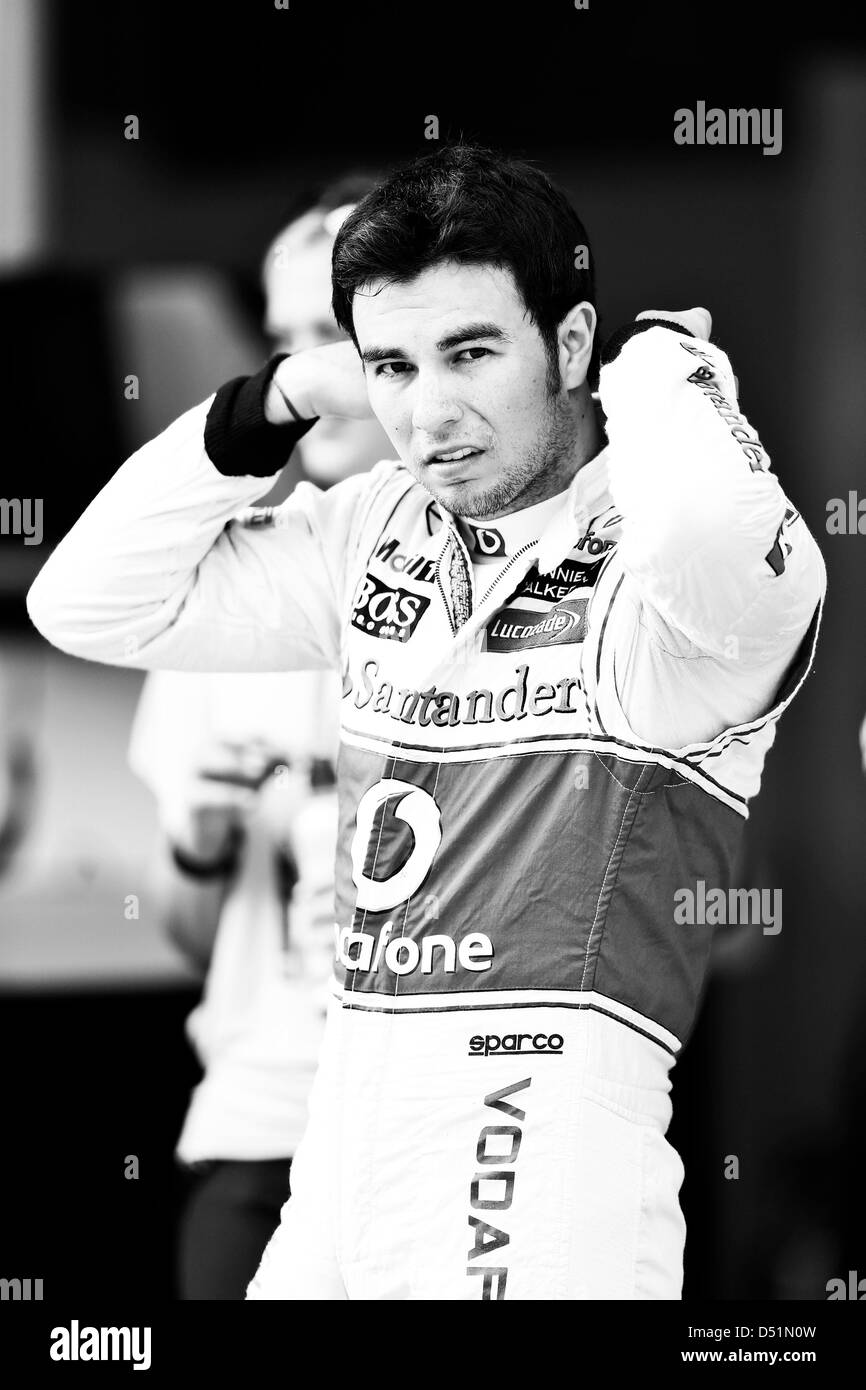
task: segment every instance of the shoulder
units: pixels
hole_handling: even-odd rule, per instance
[[[433,504],[430,494],[399,460],[384,459],[378,462],[369,471],[350,476],[325,491],[310,481],[299,482],[287,499],[279,505],[249,507],[228,525],[238,525],[247,530],[271,531],[281,534],[295,530],[299,523],[320,537],[330,553],[342,552],[344,560],[359,548],[373,544],[398,511],[412,523],[419,524]]]

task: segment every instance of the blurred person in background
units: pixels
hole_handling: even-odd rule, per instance
[[[10,702],[9,683],[4,669],[0,665],[0,875],[11,867],[15,854],[23,840],[31,819],[35,788],[35,760],[31,742],[27,735],[13,726],[9,709]]]
[[[134,723],[130,762],[157,798],[164,842],[157,874],[161,912],[173,941],[204,977],[203,999],[188,1020],[187,1032],[205,1072],[192,1098],[176,1151],[190,1181],[178,1241],[179,1291],[183,1300],[241,1300],[288,1196],[291,1162],[306,1120],[306,1105],[324,1024],[327,980],[332,965],[334,868],[337,821],[334,762],[338,738],[339,686],[335,673],[211,674],[159,671],[148,675]],[[265,329],[277,352],[295,352],[343,338],[330,312],[330,259],[336,228],[373,181],[358,174],[330,186],[273,241],[264,261]],[[389,451],[378,421],[328,420],[302,450],[301,474],[323,487],[370,466]],[[238,521],[252,527],[271,524],[274,507],[298,480],[297,466]]]

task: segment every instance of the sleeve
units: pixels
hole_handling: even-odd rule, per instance
[[[325,492],[303,482],[263,526],[245,525],[236,515],[267,492],[297,441],[315,422],[274,426],[265,421],[262,401],[274,360],[259,375],[230,382],[204,403],[187,412],[124,463],[49,557],[28,593],[27,606],[34,625],[53,645],[73,655],[114,665],[212,671],[310,669],[338,665],[342,586],[352,519],[371,475],[355,475]]]
[[[612,495],[624,521],[619,554],[626,572],[637,586],[649,628],[660,641],[669,641],[671,630],[710,656],[730,656],[733,648],[741,662],[763,663],[798,646],[822,600],[826,585],[825,565],[819,547],[780,486],[759,437],[740,410],[731,366],[723,350],[674,325],[651,320],[638,322],[612,339],[602,355],[599,395],[607,417]]]

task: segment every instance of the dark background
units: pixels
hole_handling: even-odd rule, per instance
[[[830,591],[815,671],[782,723],[748,827],[747,883],[783,888],[783,931],[772,938],[751,927],[721,943],[702,1020],[674,1075],[674,1141],[686,1160],[687,1298],[825,1299],[827,1280],[866,1267],[863,1112],[866,1101],[866,802],[857,733],[866,709],[864,535],[827,535],[827,501],[866,487],[866,159],[866,48],[843,7],[615,3],[425,4],[291,2],[102,4],[34,4],[41,137],[37,150],[41,199],[30,245],[6,252],[1,267],[4,496],[45,498],[43,547],[0,536],[0,667],[8,673],[11,738],[35,752],[34,814],[0,885],[0,1009],[6,1046],[5,1141],[0,1158],[0,1276],[43,1277],[46,1300],[78,1292],[172,1297],[171,1236],[181,1182],[170,1157],[195,1069],[181,1030],[196,987],[158,944],[159,924],[144,909],[132,958],[114,961],[111,933],[125,930],[117,895],[140,890],[146,908],[150,810],[125,767],[120,729],[109,750],[103,711],[132,711],[141,676],[100,670],[50,652],[27,625],[22,594],[52,545],[131,449],[238,370],[253,370],[266,351],[256,334],[261,253],[303,191],[356,166],[377,169],[426,150],[425,117],[438,115],[441,140],[475,139],[536,160],[567,187],[591,235],[605,332],[645,308],[707,305],[740,381],[742,403],[826,555]],[[783,150],[773,158],[755,147],[682,148],[673,143],[674,110],[706,106],[783,108]],[[219,285],[225,331],[189,352],[147,316],[154,286],[198,284]],[[65,905],[90,894],[102,927],[80,945]],[[59,775],[73,742],[100,774]],[[142,400],[124,400],[124,376],[141,375]],[[141,1178],[123,1179],[125,1155],[140,1156]],[[123,139],[126,115],[140,117],[140,140]],[[70,841],[50,830],[61,822],[82,828]],[[724,1179],[727,1156],[739,1157],[739,1178]]]

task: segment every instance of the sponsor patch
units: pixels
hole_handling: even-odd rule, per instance
[[[702,391],[725,422],[731,434],[746,456],[750,469],[754,472],[767,470],[768,464],[767,456],[759,437],[739,410],[736,402],[729,400],[722,390],[718,368],[713,358],[700,348],[680,340],[680,346],[693,357],[697,357],[703,363],[686,380]]]
[[[548,574],[541,575],[536,565],[531,568],[515,592],[514,597],[532,598],[547,601],[560,601],[566,598],[573,589],[580,587],[591,587],[595,584],[602,563],[601,559],[590,563],[567,559]]]
[[[469,534],[469,542],[468,547],[471,553],[484,557],[504,557],[506,553],[504,538],[500,532],[493,528],[479,528],[466,521],[466,528]]]
[[[489,687],[478,687],[462,693],[432,685],[424,691],[400,686],[381,676],[379,661],[367,660],[356,681],[352,680],[343,694],[352,694],[355,707],[361,710],[372,703],[373,711],[410,724],[424,726],[444,726],[489,724],[523,719],[529,715],[574,715],[580,710],[581,678],[566,675],[555,683],[543,682],[528,686],[529,665],[525,662],[513,668],[515,679],[496,690]]]
[[[526,1120],[526,1112],[507,1098],[531,1087],[531,1076],[484,1097],[484,1105],[521,1123],[519,1124],[483,1124],[476,1145],[476,1171],[470,1183],[470,1209],[486,1213],[482,1218],[469,1214],[468,1223],[473,1232],[473,1243],[468,1252],[469,1262],[505,1249],[510,1243],[510,1233],[503,1227],[511,1222],[507,1215],[514,1201],[516,1166],[524,1132],[519,1126]],[[509,1266],[501,1263],[496,1265],[467,1263],[466,1276],[480,1276],[480,1298],[485,1301],[504,1300]],[[505,1256],[497,1253],[496,1258],[501,1261]]]
[[[531,609],[505,608],[487,626],[487,650],[507,652],[517,650],[569,643],[579,643],[585,639],[586,623],[586,610],[590,595],[586,594],[561,601],[545,612]]]
[[[564,1051],[564,1039],[560,1033],[535,1033],[525,1032],[502,1035],[475,1035],[469,1039],[468,1055],[485,1057],[505,1053],[511,1054],[562,1055]]]
[[[791,524],[798,518],[799,514],[789,507],[786,511],[785,515],[776,535],[775,543],[765,558],[766,561],[777,577],[784,572],[787,558],[793,548],[791,543],[782,537],[782,533],[785,527]]]
[[[276,521],[277,506],[256,506],[245,509],[234,519],[241,525],[248,528],[262,528],[274,526]]]
[[[385,537],[374,551],[374,558],[381,561],[395,571],[422,583],[432,583],[435,578],[435,561],[427,558],[422,554],[411,554],[396,537]]]
[[[335,926],[336,956],[347,972],[369,974],[380,972],[389,976],[445,974],[450,975],[489,971],[493,965],[494,949],[490,938],[482,932],[470,932],[457,940],[445,934],[424,934],[417,939],[405,934],[404,922],[386,921],[378,934]]]
[[[591,526],[577,543],[576,549],[587,553],[593,556],[605,554],[615,546],[616,542],[608,538],[603,539],[597,536]],[[605,529],[611,523],[605,523]]]
[[[352,625],[367,634],[379,638],[407,643],[430,603],[429,598],[398,587],[391,587],[368,572],[359,587],[352,613]]]

